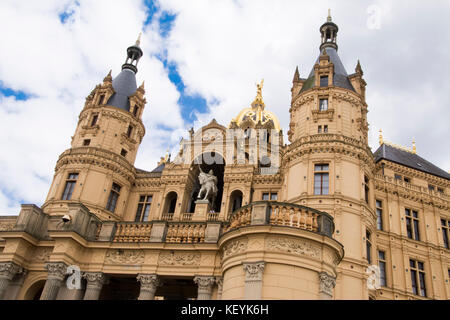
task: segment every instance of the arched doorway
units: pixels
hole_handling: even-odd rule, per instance
[[[239,190],[235,190],[231,193],[230,198],[230,203],[229,207],[230,209],[230,213],[231,213],[237,210],[242,207],[243,197],[243,193]]]
[[[171,214],[173,215],[176,209],[176,207],[178,196],[176,192],[172,191],[167,194],[166,197],[163,214]]]
[[[199,182],[198,177],[200,173],[200,168],[206,173],[212,170],[214,175],[217,177],[218,181],[217,185],[218,191],[214,204],[212,204],[212,209],[216,212],[220,212],[221,208],[222,201],[224,180],[225,162],[224,158],[218,153],[214,152],[206,152],[196,158],[191,165],[190,176],[193,179],[194,183],[191,190],[188,191],[191,197],[188,207],[188,212],[195,212],[195,201],[197,201],[198,193],[201,187]]]
[[[37,281],[30,286],[24,296],[24,300],[39,300],[45,285],[46,280],[41,280]]]

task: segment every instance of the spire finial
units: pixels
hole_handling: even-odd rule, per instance
[[[142,32],[140,32],[137,40],[136,41],[136,45],[139,46],[140,44]]]
[[[416,148],[416,143],[414,137],[413,139],[413,143],[412,141],[413,149],[413,153],[416,154],[417,153]]]
[[[260,83],[261,84],[256,84],[257,88],[257,94],[255,99],[252,104],[252,106],[260,107],[264,108],[264,102],[262,96],[262,89],[264,85],[264,79],[262,79]]]
[[[300,77],[299,73],[298,66],[297,66],[295,71],[293,81],[294,83],[299,82],[300,82]]]
[[[330,7],[328,10],[328,13],[327,22],[332,22],[331,11]]]
[[[379,132],[379,144],[382,145],[383,144],[383,140],[382,129],[380,129]]]

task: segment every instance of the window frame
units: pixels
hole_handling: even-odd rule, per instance
[[[444,219],[446,218],[441,218],[441,227],[442,235],[444,246],[446,249],[450,249],[450,220]]]
[[[114,213],[117,207],[117,204],[120,197],[120,193],[122,186],[121,186],[117,183],[113,182],[111,187],[110,192],[106,206],[106,210],[110,211],[110,212]]]
[[[420,224],[419,211],[414,210],[409,208],[405,208],[405,221],[407,233],[407,237],[412,240],[421,241],[420,233]]]
[[[63,192],[61,196],[61,200],[68,201],[70,201],[72,197],[73,193],[74,190],[79,177],[79,172],[70,172],[67,177],[66,180],[65,186],[64,187]],[[71,177],[74,175],[76,175],[76,177]]]
[[[411,283],[412,293],[415,295],[427,298],[426,279],[425,264],[423,261],[415,260],[410,258],[409,260],[410,264],[409,270],[410,270],[411,279]]]
[[[319,112],[324,112],[329,110],[329,101],[328,97],[322,97],[324,98],[319,98]],[[321,103],[324,101],[326,101],[326,104],[324,105]],[[324,108],[322,107],[323,105],[324,107]]]
[[[382,250],[377,250],[378,252],[378,265],[380,272],[380,285],[384,287],[388,287],[387,276],[387,264],[386,251]],[[381,258],[381,253],[384,256],[382,257]],[[380,266],[383,265],[383,267]]]
[[[383,201],[381,200],[376,199],[375,201],[376,207],[377,223],[377,230],[384,231],[384,227],[383,210]]]
[[[135,222],[147,222],[150,215],[150,212],[153,199],[153,195],[152,194],[148,194],[146,195],[140,195],[137,207],[135,218]]]
[[[313,178],[314,176],[313,187],[313,194],[316,195],[329,195],[330,193],[330,164],[328,163],[316,163],[318,164],[314,164],[314,173]],[[320,177],[320,193],[316,193],[317,189],[316,184],[317,180],[316,177]],[[326,188],[324,186],[325,182],[324,177],[328,177],[326,182],[327,186]],[[324,170],[323,167],[327,167],[327,170]],[[320,170],[316,169],[320,166]],[[324,192],[325,190],[326,189],[326,192]]]

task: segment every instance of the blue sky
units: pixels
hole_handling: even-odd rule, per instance
[[[319,53],[320,36],[318,29],[325,20],[329,7],[339,28],[338,43],[340,57],[348,73],[352,73],[359,58],[367,84],[367,100],[369,107],[369,144],[374,152],[378,146],[378,130],[383,129],[385,140],[409,147],[415,137],[419,155],[446,170],[450,170],[450,149],[439,142],[450,135],[448,121],[450,114],[449,103],[450,67],[448,63],[450,35],[446,20],[450,13],[450,2],[439,0],[428,3],[418,0],[351,0],[337,3],[331,0],[322,0],[315,2],[295,0],[273,1],[199,0],[195,1],[175,0],[154,1],[142,0],[115,1],[61,0],[21,1],[5,0],[0,2],[0,28],[14,32],[0,32],[0,42],[8,44],[7,50],[0,50],[0,144],[9,152],[0,154],[0,214],[18,214],[20,202],[42,204],[47,195],[58,156],[69,147],[85,98],[111,69],[113,77],[117,75],[125,58],[126,48],[134,42],[139,32],[143,32],[141,44],[145,56],[139,61],[138,84],[145,81],[147,103],[143,118],[146,131],[135,164],[139,169],[152,170],[168,148],[174,154],[179,148],[178,144],[192,126],[197,129],[215,119],[224,126],[244,108],[248,107],[256,93],[255,84],[264,79],[263,95],[267,108],[279,118],[284,134],[289,130],[290,90],[295,69],[299,67],[301,77],[307,77]],[[371,17],[370,8],[375,5],[380,11],[380,28],[372,28],[367,24]]]

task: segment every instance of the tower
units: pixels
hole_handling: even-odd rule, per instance
[[[135,44],[127,48],[127,57],[120,73],[113,79],[110,71],[101,84],[97,85],[87,98],[84,107],[79,116],[79,120],[71,144],[71,148],[61,154],[56,165],[54,178],[45,203],[42,208],[48,214],[60,214],[70,202],[82,202],[93,213],[103,220],[122,220],[131,186],[135,178],[135,172],[134,163],[139,146],[145,134],[145,130],[142,120],[142,116],[146,101],[144,97],[144,83],[138,88],[136,82],[137,65],[143,53],[140,47],[140,35]]]
[[[371,249],[367,249],[368,241],[374,241],[375,236],[371,236],[376,229],[375,225],[373,181],[374,164],[372,153],[368,145],[367,105],[365,99],[365,83],[359,60],[354,74],[348,75],[338,53],[337,34],[339,29],[329,14],[327,20],[320,28],[321,40],[320,53],[307,79],[301,78],[297,67],[294,74],[290,115],[290,128],[288,135],[291,144],[287,147],[284,157],[284,201],[312,207],[330,214],[334,217],[336,226],[334,238],[345,246],[345,256],[338,268],[335,292],[336,299],[367,299],[367,289],[365,271],[370,264],[371,256]]]

